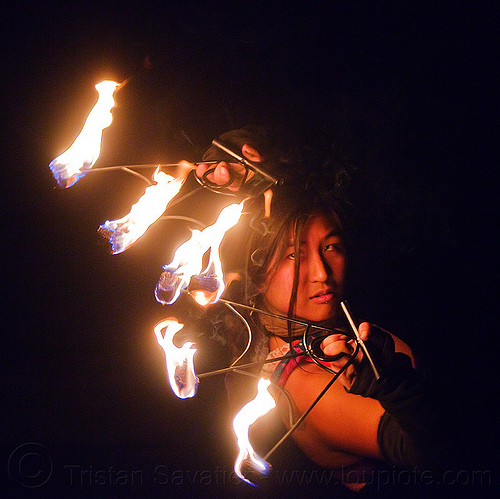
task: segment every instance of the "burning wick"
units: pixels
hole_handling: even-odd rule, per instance
[[[177,179],[159,170],[159,167],[153,175],[153,180],[157,183],[146,188],[144,193],[137,203],[133,205],[128,215],[120,219],[106,222],[100,226],[98,231],[103,237],[109,241],[113,254],[117,254],[126,250],[140,238],[152,224],[158,220],[166,209],[168,204],[177,194],[185,181],[191,168],[185,168]]]
[[[238,441],[239,453],[235,462],[234,469],[237,475],[244,481],[254,486],[256,485],[244,477],[244,470],[250,470],[264,476],[268,475],[270,471],[270,465],[256,454],[251,445],[249,439],[249,427],[259,418],[263,416],[276,406],[276,402],[269,392],[268,388],[270,384],[269,380],[261,378],[258,383],[258,392],[255,398],[246,404],[235,417],[233,421],[233,428]]]
[[[209,287],[205,286],[199,292],[191,291],[192,296],[202,305],[216,302],[222,294],[225,288],[222,276],[222,266],[219,253],[219,248],[225,233],[239,221],[245,200],[238,204],[232,204],[224,208],[213,225],[207,227],[201,231],[194,229],[191,238],[178,248],[171,263],[163,267],[164,271],[161,275],[155,290],[156,299],[161,303],[169,305],[175,302],[183,289],[187,288],[194,277],[194,282],[202,282],[209,283]],[[203,255],[210,249],[210,257],[207,266],[202,271],[203,261]],[[205,292],[208,288],[209,292]]]
[[[49,166],[59,186],[67,188],[73,185],[91,169],[99,157],[101,149],[101,142],[103,130],[111,125],[112,121],[112,115],[111,110],[115,107],[114,92],[123,85],[112,81],[105,80],[99,83],[95,86],[99,94],[98,100],[88,116],[86,121],[82,130],[69,149],[52,161]]]
[[[265,212],[264,217],[266,218],[270,218],[271,214],[271,203],[273,195],[273,190],[269,189],[264,192],[264,200]]]
[[[176,347],[173,342],[173,338],[176,333],[183,328],[183,324],[178,323],[176,319],[169,318],[162,321],[155,326],[154,331],[158,342],[165,352],[167,373],[170,385],[176,396],[183,399],[193,397],[196,393],[199,381],[194,369],[194,355],[197,349],[191,348],[193,342],[185,342],[181,348]],[[161,333],[165,330],[164,334]]]
[[[220,285],[216,276],[211,275],[206,277],[200,276],[192,276],[188,288],[189,293],[198,304],[204,306],[212,302],[216,297],[220,289]]]

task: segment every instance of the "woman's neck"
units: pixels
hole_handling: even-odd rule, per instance
[[[319,322],[314,322],[305,320],[310,326],[303,324],[288,321],[282,314],[268,303],[265,302],[261,304],[261,308],[273,315],[268,315],[264,313],[259,314],[259,321],[269,335],[277,336],[281,338],[285,341],[302,337],[308,328],[312,326],[328,327],[329,328],[337,326],[335,317],[333,318]]]

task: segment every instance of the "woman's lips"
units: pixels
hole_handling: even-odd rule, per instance
[[[333,298],[334,297],[333,293],[329,292],[328,293],[324,293],[316,295],[312,297],[311,298],[312,301],[317,304],[324,304],[330,302]]]

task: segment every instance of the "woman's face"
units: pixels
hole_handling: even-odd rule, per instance
[[[345,272],[345,248],[341,237],[336,226],[321,214],[310,219],[305,226],[300,243],[300,255],[294,255],[294,241],[290,240],[284,255],[274,271],[269,274],[263,291],[264,301],[273,309],[283,315],[287,315],[294,279],[294,258],[300,258],[299,278],[295,317],[311,321],[321,321],[333,318],[338,313],[340,302],[342,298]]]

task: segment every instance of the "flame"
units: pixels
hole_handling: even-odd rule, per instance
[[[225,288],[222,276],[222,267],[219,252],[219,247],[226,232],[238,222],[242,212],[245,199],[239,204],[232,204],[224,208],[213,225],[206,227],[203,231],[193,230],[192,237],[178,248],[171,263],[163,267],[164,271],[157,284],[155,294],[158,301],[163,304],[171,304],[175,302],[183,289],[187,288],[193,276],[200,282],[210,282],[211,291],[207,294],[202,291],[193,294],[194,298],[199,300],[199,304],[204,305],[217,302]],[[207,266],[202,271],[203,261],[203,256],[210,248],[210,257]]]
[[[264,201],[265,211],[264,218],[270,218],[271,214],[271,205],[273,194],[273,190],[269,189],[264,192]]]
[[[144,193],[137,203],[133,205],[129,214],[120,219],[111,221],[107,221],[99,227],[99,233],[109,240],[113,254],[118,254],[126,250],[140,238],[152,224],[158,220],[165,210],[169,202],[176,196],[184,182],[190,169],[185,167],[180,177],[175,178],[159,170],[158,167],[153,176],[153,180],[157,183],[146,188]]]
[[[239,453],[235,462],[234,469],[237,475],[243,480],[251,485],[255,485],[243,475],[242,469],[244,465],[249,466],[255,471],[263,475],[267,475],[270,471],[270,467],[268,463],[257,455],[250,444],[248,432],[250,426],[259,418],[263,416],[276,406],[276,402],[268,390],[270,384],[270,380],[261,378],[258,383],[258,392],[255,398],[246,404],[235,417],[233,421],[233,428],[238,441]]]
[[[167,373],[170,384],[176,396],[183,399],[193,397],[196,393],[199,381],[194,369],[194,355],[197,349],[191,348],[193,342],[185,342],[181,348],[176,347],[173,342],[173,338],[176,333],[183,328],[183,324],[178,323],[176,319],[169,318],[162,321],[155,326],[154,331],[158,342],[165,352]],[[164,334],[161,333],[165,330]]]
[[[112,121],[112,117],[111,110],[115,107],[114,93],[121,84],[111,81],[106,80],[99,83],[95,86],[99,94],[98,101],[90,112],[82,130],[69,149],[52,161],[49,166],[58,184],[62,187],[68,188],[74,184],[90,170],[100,156],[102,131],[110,125]]]

